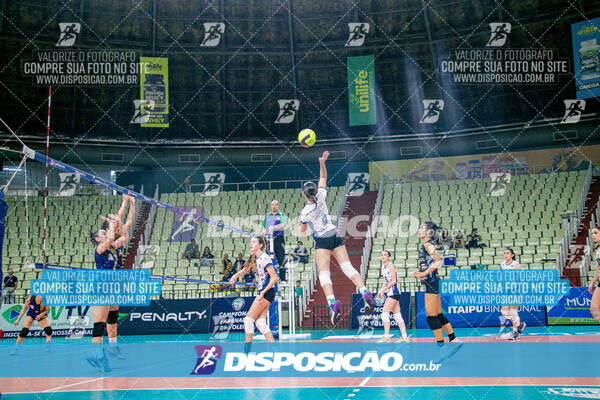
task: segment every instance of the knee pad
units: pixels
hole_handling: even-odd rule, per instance
[[[437,317],[439,321],[441,326],[443,326],[449,323],[449,321],[441,312]]]
[[[118,310],[113,310],[115,311],[109,311],[106,323],[109,324],[116,324],[118,320]]]
[[[442,326],[438,318],[438,316],[427,316],[426,320],[431,330],[434,331],[440,329],[441,329]]]
[[[19,333],[19,337],[24,338],[28,335],[29,331],[29,329],[27,328],[22,328],[21,332]]]
[[[399,326],[405,323],[404,322],[404,321],[401,313],[397,313],[393,314],[394,318]]]
[[[382,313],[381,315],[381,319],[384,324],[386,323],[390,323],[390,318],[388,313]]]
[[[49,326],[48,326],[44,328],[44,333],[45,331],[46,336],[52,336],[52,328]]]
[[[265,318],[261,318],[256,320],[256,326],[261,333],[261,334],[265,335],[266,333],[270,332],[270,330],[268,326]]]
[[[95,322],[93,326],[92,335],[92,337],[103,337],[106,323],[104,322]]]
[[[326,284],[332,285],[332,282],[330,276],[330,271],[319,271],[319,280],[321,284],[321,286],[328,285]]]
[[[254,332],[254,326],[255,320],[251,318],[247,317],[244,317],[243,321],[244,323],[244,329],[245,333],[248,333],[253,334]]]
[[[351,279],[354,276],[358,274],[358,270],[354,269],[350,261],[344,261],[346,262],[342,262],[340,266],[342,270],[347,277]]]

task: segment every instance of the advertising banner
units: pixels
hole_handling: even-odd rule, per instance
[[[381,319],[381,315],[384,303],[387,298],[385,295],[383,298],[375,298],[375,305],[373,313],[370,315],[364,315],[364,301],[361,294],[352,294],[352,301],[350,319],[351,319],[350,326],[351,329],[383,329],[383,323]],[[410,328],[410,310],[411,296],[410,292],[401,292],[400,306],[402,317],[405,322],[407,328]],[[397,324],[391,313],[390,315],[391,329],[397,329]]]
[[[348,84],[349,126],[374,125],[377,123],[376,113],[375,88],[374,55],[367,55],[369,56],[348,57],[347,64]]]
[[[80,337],[84,335],[91,335],[93,324],[93,315],[91,306],[57,306],[55,307],[50,307],[50,310],[47,314],[53,330],[53,336],[75,336]],[[0,331],[3,332],[3,338],[16,338],[21,330],[23,321],[26,316],[23,316],[19,325],[15,327],[14,323],[17,319],[22,309],[22,304],[5,305],[0,308]],[[29,336],[34,337],[44,336],[43,330],[40,329],[35,321],[30,330]]]
[[[425,158],[417,160],[410,159],[370,162],[369,167],[371,190],[374,190],[374,184],[379,182],[383,174],[385,174],[384,183],[399,183],[405,181],[433,181],[480,178],[490,178],[492,173],[508,173],[513,176],[518,175],[540,173],[557,173],[565,171],[585,170],[588,166],[590,160],[595,163],[600,162],[600,145],[592,145],[575,148],[557,148],[514,152],[501,154],[479,154],[438,158]]]
[[[169,118],[168,120],[169,108],[168,75],[168,58],[162,58],[140,57],[140,86],[141,114],[146,122],[141,124],[142,127],[169,127]]]
[[[574,72],[576,87],[576,95],[577,99],[586,99],[600,96],[600,17],[577,23],[571,25],[572,35],[574,66]]]
[[[448,296],[441,296],[442,304],[442,311],[451,323],[454,328],[465,327],[499,327],[501,314],[499,306],[450,306]],[[544,306],[521,306],[518,311],[521,321],[526,323],[529,326],[546,326],[546,311]],[[417,328],[429,328],[426,319],[426,315],[424,303],[424,292],[416,292],[417,318]]]
[[[246,315],[255,297],[235,297],[233,298],[220,298],[212,299],[210,314],[211,315],[209,329],[213,334],[217,334],[231,332],[243,332],[244,328],[243,319]],[[278,331],[277,300],[274,300],[269,309],[269,325],[271,330],[274,334]]]
[[[561,297],[556,305],[548,309],[548,325],[576,325],[599,324],[590,314],[590,307],[592,295],[588,291],[588,287],[571,287],[568,295]]]
[[[118,330],[119,334],[144,334],[193,333],[208,333],[210,309],[210,299],[183,299],[179,300],[152,300],[149,307],[120,307],[119,314]]]

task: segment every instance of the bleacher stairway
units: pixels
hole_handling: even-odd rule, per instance
[[[578,233],[569,246],[569,252],[564,270],[563,275],[570,280],[571,286],[579,286],[586,283],[581,281],[580,272],[580,266],[583,260],[585,246],[592,213],[594,212],[600,197],[600,177],[593,177],[585,204],[582,216],[578,229]]]
[[[125,269],[130,269],[137,266],[133,265],[135,261],[136,254],[141,241],[142,235],[145,230],[148,220],[150,212],[151,205],[147,203],[142,203],[139,214],[138,219],[135,223],[135,227],[134,231],[130,240],[130,245],[125,259],[123,265]]]
[[[361,257],[366,237],[352,237],[351,232],[345,232],[348,224],[353,225],[352,219],[357,216],[369,216],[363,222],[359,222],[357,226],[358,231],[365,232],[372,219],[378,192],[365,192],[360,196],[348,196],[341,218],[343,219],[342,231],[347,233],[344,239],[351,263],[355,269],[359,270],[361,262]],[[352,294],[356,292],[356,288],[350,279],[346,277],[332,255],[331,260],[331,278],[336,298],[341,301],[343,306],[342,315],[339,326],[344,327],[349,325],[351,298]],[[332,327],[328,313],[324,307],[327,303],[321,284],[317,282],[304,318],[303,329],[322,328]]]

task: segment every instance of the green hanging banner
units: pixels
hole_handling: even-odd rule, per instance
[[[376,111],[375,90],[374,55],[367,56],[348,57],[347,62],[348,84],[349,126],[373,125],[377,123]]]
[[[169,127],[169,123],[168,114],[169,110],[168,79],[168,58],[162,58],[140,57],[140,90],[141,108],[140,110],[145,122],[140,125],[143,127]]]

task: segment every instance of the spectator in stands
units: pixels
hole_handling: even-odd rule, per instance
[[[212,260],[214,260],[214,257],[210,251],[209,247],[205,247],[204,251],[203,251],[201,259],[200,264],[203,267],[210,267],[212,264]]]
[[[485,244],[480,243],[482,237],[478,235],[477,230],[475,227],[467,238],[467,243],[466,247],[467,249],[476,248],[481,248],[485,247]]]
[[[303,289],[301,286],[301,282],[302,281],[298,280],[296,282],[295,292],[296,302],[296,307],[298,304],[298,298],[302,298],[303,296]]]
[[[452,249],[465,248],[464,235],[463,237],[462,231],[459,230],[454,237],[452,243]]]
[[[453,243],[453,240],[446,229],[442,229],[442,231],[440,237],[440,245],[443,246],[444,250],[449,250]]]
[[[233,267],[232,271],[235,273],[243,268],[245,261],[243,258],[243,254],[239,252],[238,256],[233,265]]]
[[[199,247],[197,243],[196,244],[195,239],[192,239],[191,241],[186,247],[182,256],[182,258],[186,259],[199,258],[200,254],[199,251]]]
[[[224,264],[221,281],[226,283],[219,285],[219,286],[218,290],[221,291],[225,289],[230,288],[229,281],[233,275],[232,269],[232,265],[231,260],[223,260]]]
[[[15,293],[18,283],[18,278],[13,275],[13,269],[9,267],[8,270],[8,275],[4,279],[4,298],[7,303],[15,303]]]
[[[231,260],[229,260],[228,252],[223,255],[222,264],[222,270],[223,272],[227,269],[228,263],[231,264]]]
[[[301,262],[305,264],[308,262],[308,252],[301,241],[298,241],[297,246],[293,251],[293,255],[294,261],[299,262]]]

